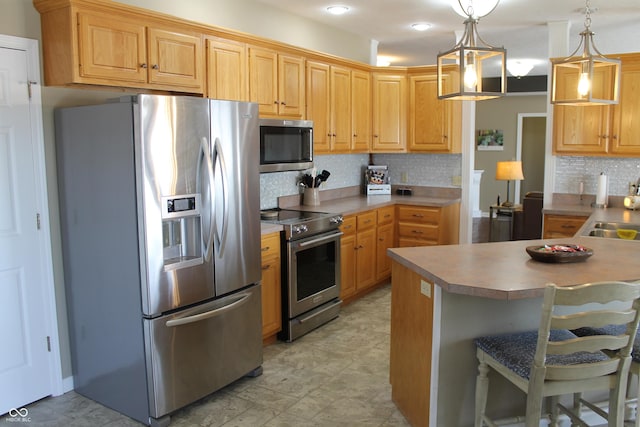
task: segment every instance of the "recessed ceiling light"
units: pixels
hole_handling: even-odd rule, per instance
[[[337,15],[341,15],[349,11],[349,7],[345,6],[338,5],[334,6],[331,6],[327,7],[327,11],[332,14]]]
[[[425,31],[431,28],[431,24],[425,23],[415,23],[411,25],[412,28],[417,31]]]

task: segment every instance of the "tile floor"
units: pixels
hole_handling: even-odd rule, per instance
[[[315,427],[360,426],[389,426],[400,427],[409,425],[391,401],[389,381],[390,285],[387,285],[343,308],[339,318],[289,344],[279,342],[264,348],[263,376],[255,378],[245,378],[173,414],[170,427],[203,426],[247,427],[268,426]],[[143,425],[73,392],[69,392],[62,396],[44,399],[29,406],[30,427],[97,427],[101,426],[124,427]],[[0,422],[9,421],[5,415],[0,418]]]

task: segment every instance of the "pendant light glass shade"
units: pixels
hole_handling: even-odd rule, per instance
[[[619,86],[621,67],[621,60],[608,58],[599,52],[593,41],[593,33],[590,28],[591,23],[589,1],[587,0],[586,10],[585,30],[580,33],[581,40],[577,49],[568,58],[552,59],[552,87],[551,103],[565,105],[602,105],[617,104],[619,100]],[[578,55],[581,49],[582,53]]]
[[[472,8],[469,8],[467,20],[465,22],[465,30],[459,41],[452,49],[437,56],[438,99],[465,100],[482,100],[495,98],[506,94],[506,49],[494,47],[484,41],[477,33],[477,27],[478,19],[472,16]],[[498,70],[499,85],[492,85],[495,89],[490,89],[485,86],[485,80],[488,70]]]

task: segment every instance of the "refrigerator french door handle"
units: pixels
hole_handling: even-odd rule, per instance
[[[215,162],[219,160],[220,164],[223,196],[223,207],[222,230],[220,236],[218,236],[219,243],[218,256],[222,258],[224,251],[227,238],[228,229],[229,203],[228,176],[228,170],[221,144],[219,139],[216,138],[214,145]],[[216,234],[217,232],[217,226],[216,228]]]
[[[217,316],[221,315],[233,309],[238,307],[246,302],[249,298],[252,295],[248,293],[238,294],[240,298],[225,306],[202,313],[187,317],[169,320],[165,323],[167,327],[174,327],[194,323]]]
[[[209,143],[206,137],[201,137],[201,152],[206,163],[206,168],[210,191],[213,192],[214,186],[215,185],[214,178],[213,161],[210,153],[209,152]],[[214,230],[215,226],[213,212],[212,208],[210,208],[209,231],[206,242],[203,234],[203,242],[205,246],[205,253],[204,257],[206,261],[210,261],[213,246]],[[210,200],[214,200],[212,196]]]

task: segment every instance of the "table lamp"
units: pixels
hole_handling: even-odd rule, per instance
[[[500,161],[502,162],[497,162],[495,180],[507,180],[507,196],[505,201],[500,205],[506,207],[510,207],[514,204],[509,200],[510,180],[523,180],[524,178],[522,170],[522,161]]]

